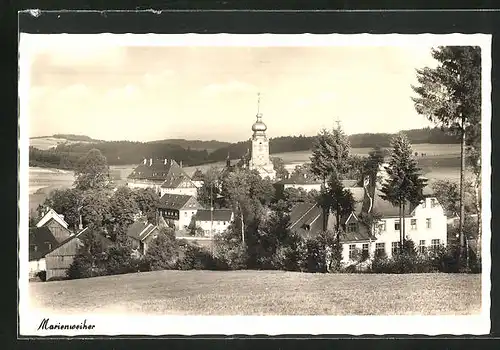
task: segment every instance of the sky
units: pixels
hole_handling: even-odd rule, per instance
[[[19,51],[26,65],[21,67],[21,73],[29,75],[28,100],[20,106],[29,112],[29,137],[66,133],[86,135],[97,139],[147,141],[175,138],[227,141],[231,142],[249,139],[257,111],[257,92],[261,93],[260,110],[268,127],[267,136],[315,135],[322,128],[332,128],[339,119],[346,133],[389,132],[431,126],[426,119],[416,113],[411,98],[414,94],[410,84],[417,84],[415,69],[435,65],[428,46],[271,46],[265,47],[243,46],[151,46],[126,45],[109,41],[104,45],[96,40],[79,40],[77,36],[58,41],[57,35],[45,35],[52,45],[42,45]]]

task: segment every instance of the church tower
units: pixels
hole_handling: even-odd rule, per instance
[[[253,135],[251,140],[252,144],[251,155],[251,160],[249,166],[251,170],[257,170],[262,178],[268,177],[273,181],[277,176],[269,156],[269,141],[266,135],[267,126],[262,121],[262,115],[260,112],[260,92],[258,96],[257,120],[252,126]]]

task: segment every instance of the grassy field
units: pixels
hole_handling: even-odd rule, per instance
[[[30,301],[36,309],[65,313],[116,313],[172,315],[435,315],[475,314],[480,312],[481,302],[481,275],[442,274],[378,275],[356,274],[315,274],[273,271],[158,271],[152,272],[67,281],[30,283]]]

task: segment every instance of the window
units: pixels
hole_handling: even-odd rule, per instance
[[[37,250],[37,246],[35,245],[30,245],[30,247],[31,251],[36,252]]]
[[[438,239],[432,239],[431,242],[431,249],[433,250],[437,250],[439,248],[440,244],[440,240]]]
[[[377,257],[381,257],[385,255],[385,243],[376,243],[375,248],[375,254]]]
[[[426,221],[426,228],[429,229],[431,228],[431,218],[427,218]]]
[[[397,242],[392,242],[392,246],[391,249],[392,255],[397,255],[399,253],[400,249],[399,250],[400,246],[400,242],[399,241]]]
[[[379,225],[380,229],[380,231],[386,231],[386,221],[384,220],[382,220]]]
[[[368,243],[364,243],[362,246],[362,257],[363,261],[369,258],[369,247]]]
[[[400,221],[398,220],[396,220],[394,224],[394,229],[395,231],[399,231],[400,229]]]
[[[431,201],[431,208],[433,208],[437,206],[437,200],[434,198],[432,198]]]
[[[356,232],[357,230],[357,223],[349,223],[347,228],[347,232]]]
[[[422,203],[422,208],[426,208],[426,199],[424,199]]]
[[[224,221],[224,225],[227,225],[227,223],[228,222]]]
[[[416,230],[417,228],[417,220],[415,219],[411,219],[411,230]]]
[[[64,256],[59,256],[59,259],[61,262],[64,261]]]
[[[47,246],[47,247],[50,251],[52,248],[52,244],[50,242],[46,242]]]
[[[183,216],[187,217],[187,214],[189,213],[185,212],[184,213],[185,215]]]
[[[354,244],[350,244],[349,247],[349,258],[351,261],[354,257],[355,252],[356,248],[356,245]]]
[[[425,254],[426,243],[425,240],[420,240],[419,243],[419,253],[421,254]]]

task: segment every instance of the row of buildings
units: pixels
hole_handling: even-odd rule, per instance
[[[174,224],[178,238],[194,240],[203,245],[210,245],[214,234],[224,232],[235,218],[231,209],[216,209],[203,207],[197,200],[198,189],[203,185],[203,179],[199,177],[191,177],[183,170],[182,165],[171,159],[151,159],[145,159],[128,175],[127,184],[133,188],[152,188],[160,195],[159,218],[157,225],[139,221],[132,224],[128,231],[128,235],[132,240],[138,253],[143,254],[147,251],[148,246],[157,234],[161,225]],[[376,254],[383,254],[390,257],[399,249],[401,223],[399,217],[399,208],[383,199],[380,192],[385,176],[382,166],[377,181],[364,181],[362,186],[353,180],[344,180],[343,185],[352,192],[355,202],[354,211],[340,220],[344,230],[341,240],[343,248],[343,261],[347,264],[355,259],[360,252],[372,257]],[[32,275],[39,271],[46,271],[47,279],[64,276],[88,230],[83,228],[76,232],[71,232],[63,217],[50,209],[35,227],[30,229],[30,271]],[[430,192],[425,192],[426,199],[416,206],[407,204],[405,215],[406,238],[413,240],[421,252],[434,247],[447,244],[447,218],[442,207]],[[323,231],[325,222],[328,230],[333,230],[336,225],[335,216],[330,214],[325,218],[322,210],[315,203],[297,203],[292,209],[290,215],[291,222],[290,229],[306,237],[314,237]],[[252,125],[251,154],[247,163],[241,164],[259,172],[261,177],[275,180],[276,174],[269,155],[269,141],[266,135],[267,126],[262,122],[262,114],[257,113],[257,121]],[[320,190],[322,181],[303,175],[275,182],[278,191],[290,188],[302,189],[306,191]],[[369,226],[362,220],[363,214],[376,214],[381,218],[374,224]],[[111,243],[103,236],[103,246]],[[196,232],[196,238],[191,235],[193,228]],[[227,166],[231,167],[229,160]]]

